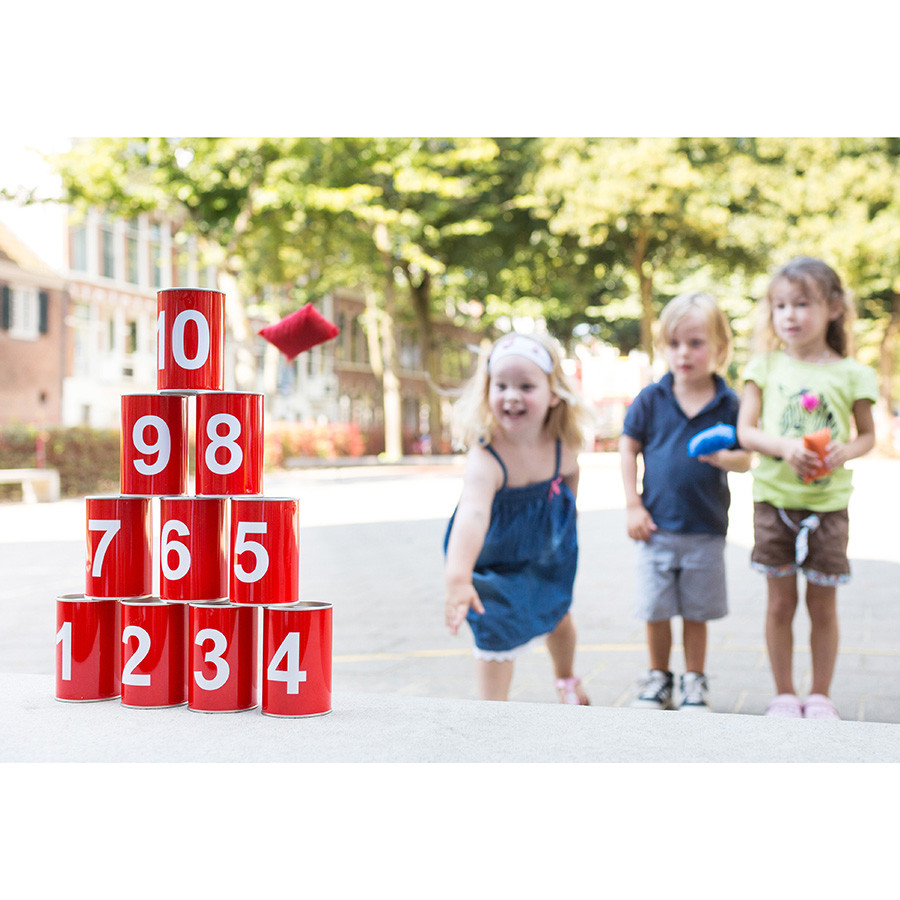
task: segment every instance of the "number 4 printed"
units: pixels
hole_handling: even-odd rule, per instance
[[[284,639],[267,666],[266,675],[269,681],[286,683],[286,694],[299,694],[299,683],[307,681],[307,672],[300,669],[300,632],[290,632]],[[286,661],[284,669],[279,669],[278,665],[282,660]]]

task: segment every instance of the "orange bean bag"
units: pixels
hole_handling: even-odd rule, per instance
[[[815,451],[820,458],[820,464],[818,469],[813,473],[805,477],[804,480],[807,484],[830,473],[832,470],[825,467],[823,460],[826,454],[826,449],[832,438],[830,429],[825,428],[814,433],[804,436],[804,444],[806,448]]]

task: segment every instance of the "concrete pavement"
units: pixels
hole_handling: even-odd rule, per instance
[[[0,759],[47,759],[49,751],[69,759],[189,759],[217,735],[232,736],[206,748],[218,759],[300,759],[430,761],[701,761],[900,760],[900,733],[885,725],[900,723],[900,621],[895,614],[900,578],[900,553],[890,515],[900,499],[900,463],[870,458],[854,462],[856,490],[851,505],[851,557],[855,580],[838,591],[842,636],[833,696],[845,720],[841,723],[783,722],[761,718],[772,691],[763,637],[764,580],[747,566],[752,531],[749,476],[731,476],[734,496],[727,554],[731,614],[710,626],[709,675],[716,716],[651,713],[626,708],[646,663],[642,623],[633,620],[634,549],[626,535],[616,454],[585,455],[579,501],[581,558],[573,613],[579,633],[577,665],[592,699],[592,708],[570,709],[556,706],[549,658],[540,644],[525,652],[517,663],[510,705],[476,702],[469,634],[451,637],[443,626],[441,539],[461,486],[461,462],[436,460],[427,465],[317,468],[266,475],[265,493],[301,498],[301,599],[334,602],[334,714],[294,723],[298,741],[282,747],[285,723],[253,712],[207,717],[184,710],[124,710],[118,703],[64,704],[53,701],[54,597],[83,589],[84,505],[79,499],[36,505],[0,504],[0,673],[8,730],[0,741]],[[801,690],[809,686],[808,619],[801,609],[796,622],[796,669]],[[100,746],[89,738],[99,727],[108,737]],[[680,648],[675,648],[674,669],[682,671]],[[72,739],[61,744],[51,738],[59,733]]]

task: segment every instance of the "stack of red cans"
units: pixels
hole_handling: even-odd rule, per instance
[[[299,516],[297,499],[263,495],[263,394],[224,391],[224,293],[180,287],[158,292],[158,392],[121,396],[120,495],[86,497],[86,577],[84,593],[57,598],[56,698],[65,701],[120,700],[126,708],[184,707],[197,712],[235,712],[256,709],[261,671],[263,714],[286,717],[320,716],[331,711],[332,604],[299,601]],[[190,485],[189,422],[194,425],[193,494]]]

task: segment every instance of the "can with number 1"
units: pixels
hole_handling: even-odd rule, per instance
[[[100,701],[118,698],[121,692],[120,679],[120,634],[119,603],[115,600],[89,600],[82,594],[68,594],[57,597],[56,672],[56,700],[70,702]]]

